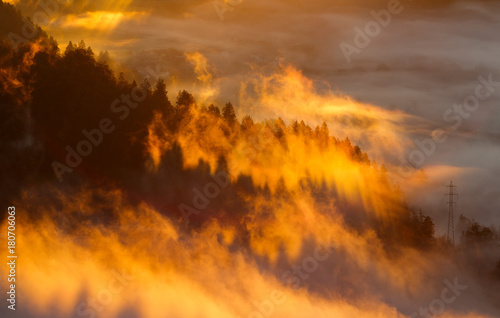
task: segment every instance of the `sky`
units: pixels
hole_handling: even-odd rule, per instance
[[[298,118],[315,125],[325,121],[337,138],[349,137],[379,163],[385,163],[394,179],[405,191],[411,205],[420,208],[434,219],[438,235],[446,232],[447,211],[444,194],[448,183],[453,180],[459,194],[457,212],[487,225],[500,225],[500,181],[500,63],[497,58],[500,54],[500,1],[355,1],[241,0],[217,1],[191,0],[155,1],[107,0],[103,1],[69,0],[40,1],[11,1],[56,39],[63,50],[69,41],[78,42],[83,39],[96,53],[108,50],[115,72],[123,71],[129,79],[140,81],[146,76],[153,83],[159,76],[167,81],[170,100],[174,100],[177,91],[184,88],[195,94],[201,104],[233,102],[240,120],[247,113],[257,120],[281,116],[287,123]],[[405,172],[409,164],[425,172],[410,175]]]

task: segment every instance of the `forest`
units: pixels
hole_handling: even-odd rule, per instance
[[[146,77],[141,83],[127,82],[122,72],[115,76],[103,57],[106,52],[101,52],[98,56],[82,41],[77,45],[70,42],[64,52],[60,52],[56,41],[40,30],[40,37],[19,45],[16,52],[7,39],[11,32],[22,33],[23,18],[10,4],[2,4],[3,21],[1,50],[2,84],[1,101],[3,141],[2,146],[2,171],[9,181],[4,183],[4,203],[18,195],[22,189],[37,184],[62,182],[73,187],[85,185],[100,186],[109,184],[151,197],[165,196],[165,206],[174,207],[187,200],[180,180],[188,184],[203,184],[210,172],[226,169],[225,149],[212,147],[213,143],[202,138],[210,138],[207,133],[216,131],[216,137],[226,139],[217,143],[233,144],[242,139],[254,142],[254,148],[245,150],[250,158],[267,144],[277,144],[286,152],[288,135],[299,136],[320,149],[332,148],[336,152],[341,152],[363,167],[367,173],[375,174],[380,181],[398,200],[393,229],[385,228],[374,219],[370,220],[388,242],[395,241],[417,247],[428,248],[435,244],[434,226],[430,218],[405,205],[403,194],[389,180],[383,165],[379,166],[347,138],[343,140],[330,136],[326,123],[312,128],[302,121],[293,121],[287,126],[280,117],[256,124],[249,115],[237,120],[233,105],[229,102],[221,108],[215,105],[198,105],[194,96],[186,91],[180,91],[174,103],[168,99],[166,83],[161,79],[151,85]],[[102,145],[95,146],[75,169],[64,164],[68,155],[67,146],[75,151],[77,144],[86,138],[81,130],[99,128],[100,120],[110,118],[112,132],[102,138]],[[229,211],[240,205],[239,192],[243,191],[242,195],[269,195],[266,186],[256,188],[251,176],[240,174],[227,190],[231,200],[220,199],[219,204],[235,203],[221,208]],[[180,136],[194,134],[199,146],[214,159],[211,163],[201,160],[191,168],[185,169],[183,149],[176,140]],[[152,158],[149,147],[152,138],[159,134],[171,145],[159,158]],[[323,195],[335,195],[335,189],[317,189],[319,199]],[[156,175],[147,174],[152,159],[157,161]],[[167,208],[170,217],[179,217],[178,209]],[[309,179],[299,180],[303,186],[314,186]],[[130,92],[138,92],[134,98],[137,102],[130,101]],[[495,229],[486,228],[491,231],[491,238],[497,235]],[[169,200],[166,194],[179,192]],[[147,191],[142,185],[147,179]]]
[[[348,138],[332,136],[327,124],[312,126],[300,119],[287,122],[278,117],[256,122],[248,115],[238,117],[237,107],[229,101],[224,105],[197,103],[197,97],[184,90],[178,92],[174,101],[169,99],[169,88],[161,78],[151,84],[147,78],[139,82],[126,80],[124,73],[115,73],[109,65],[107,52],[96,52],[83,40],[76,44],[70,43],[61,51],[57,42],[40,28],[31,39],[18,40],[27,20],[11,5],[0,1],[0,136],[1,206],[8,206],[14,202],[26,202],[26,222],[43,224],[49,217],[59,230],[69,235],[91,228],[112,228],[122,221],[120,204],[141,212],[144,206],[151,207],[186,236],[202,234],[215,223],[232,231],[229,249],[245,250],[264,263],[280,262],[282,255],[295,255],[298,243],[290,233],[303,230],[312,214],[319,229],[336,219],[354,237],[363,237],[370,244],[380,246],[385,259],[403,259],[410,249],[427,259],[441,253],[458,260],[461,268],[472,269],[480,280],[500,282],[500,259],[491,259],[488,250],[498,245],[499,233],[461,214],[456,227],[456,245],[453,249],[443,236],[436,236],[433,220],[417,206],[409,206],[402,190],[390,178],[383,163],[379,164]],[[315,235],[311,233],[303,238],[306,243]],[[351,287],[342,287],[348,295]],[[311,285],[311,290],[325,288]],[[217,239],[225,241],[224,233]],[[120,193],[117,205],[116,191]]]

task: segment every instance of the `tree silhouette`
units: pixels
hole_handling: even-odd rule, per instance
[[[247,130],[251,129],[254,125],[254,122],[252,118],[248,115],[247,114],[244,118],[243,116],[241,127],[242,125],[243,130]]]
[[[494,233],[490,228],[482,226],[476,221],[472,221],[472,223],[463,233],[463,237],[465,244],[470,245],[481,245],[493,242],[494,237]]]
[[[227,103],[226,103],[222,110],[222,116],[229,125],[233,125],[236,121],[236,117],[233,105],[229,102]]]
[[[196,103],[194,96],[189,93],[185,90],[181,90],[183,91],[179,91],[176,102],[173,129],[177,130],[181,124],[183,120],[187,119],[190,115],[190,111],[192,107],[195,107]]]
[[[215,106],[214,104],[210,104],[208,107],[208,112],[217,117],[220,117],[221,115],[221,113],[219,107]]]
[[[170,118],[174,113],[174,109],[169,99],[167,90],[166,85],[163,79],[158,79],[155,85],[152,95],[153,109],[163,114],[166,118]],[[147,87],[148,82],[142,84]]]
[[[73,41],[69,41],[68,45],[67,45],[65,50],[64,55],[68,55],[70,52],[74,52],[75,51],[77,47],[71,42]]]

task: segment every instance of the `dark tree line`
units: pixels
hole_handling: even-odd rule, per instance
[[[461,214],[458,221],[457,228],[457,233],[460,237],[461,243],[467,246],[481,245],[490,244],[499,239],[499,235],[494,227],[489,227],[483,226],[473,219],[469,219]]]

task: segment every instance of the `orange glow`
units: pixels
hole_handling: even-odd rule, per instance
[[[213,98],[218,94],[218,89],[214,87],[214,81],[212,73],[207,58],[198,52],[193,52],[185,54],[188,61],[194,65],[194,71],[196,75],[198,82],[200,86],[199,91],[196,95],[199,96],[199,102],[203,104],[204,103],[211,102]]]
[[[107,11],[91,11],[83,14],[77,15],[68,15],[63,23],[63,27],[70,28],[81,28],[93,30],[104,31],[109,31],[114,29],[122,22],[126,20],[136,20],[140,19],[146,15],[142,12],[129,12]]]
[[[184,55],[194,68],[197,104],[168,109],[173,118],[164,118],[160,110],[137,134],[145,135],[146,174],[131,180],[140,181],[129,189],[97,182],[74,187],[48,184],[32,185],[27,181],[16,202],[16,241],[19,257],[19,307],[38,315],[109,317],[256,318],[273,317],[406,318],[405,312],[426,303],[434,294],[441,269],[450,268],[460,271],[448,258],[433,251],[423,252],[403,246],[400,255],[391,255],[375,228],[377,221],[390,224],[404,207],[404,196],[388,178],[384,168],[369,159],[388,151],[401,153],[409,141],[398,124],[410,119],[409,115],[362,103],[334,91],[318,92],[314,82],[293,66],[282,66],[271,76],[255,70],[241,85],[238,122],[227,111],[222,116],[204,106],[219,96],[218,78],[207,58],[197,51]],[[162,197],[179,195],[204,186],[184,176],[200,168],[202,177],[221,169],[233,183],[227,193],[210,197],[224,202],[216,207],[200,208],[201,225],[189,227],[178,216],[179,207]],[[68,17],[64,26],[106,31],[116,28],[122,20],[142,18],[143,12],[96,11]],[[0,77],[7,80],[4,89],[11,91],[23,87],[14,69],[1,69]],[[35,43],[23,57],[23,64],[27,69],[42,46]],[[464,314],[445,312],[440,317],[483,317],[473,312]],[[151,192],[159,197],[148,198],[155,182],[175,185]],[[264,114],[264,120],[241,119],[245,112]],[[303,277],[296,273],[296,267],[316,266]],[[463,170],[439,167],[446,177]],[[166,158],[174,145],[180,145],[174,159]],[[9,268],[1,265],[0,276],[7,277]],[[7,233],[8,222],[0,225],[1,232]],[[0,288],[7,289],[6,279],[0,279]],[[350,218],[363,218],[358,227]],[[170,128],[174,116],[179,128]],[[300,281],[295,287],[291,276]],[[410,180],[419,185],[423,180]],[[168,171],[171,164],[177,171]]]
[[[409,143],[402,124],[412,117],[399,111],[391,111],[372,105],[361,103],[345,95],[331,91],[319,93],[315,87],[315,83],[291,65],[281,65],[278,71],[270,75],[266,75],[256,69],[247,80],[242,83],[240,94],[241,109],[248,112],[272,115],[274,117],[280,117],[289,122],[296,119],[319,125],[322,121],[326,121],[333,136],[342,137],[347,136],[359,144],[363,144],[363,148],[370,152],[371,157],[384,158],[383,154],[388,152],[401,153]]]
[[[431,271],[435,264],[410,250],[402,260],[390,260],[385,258],[380,245],[372,233],[360,234],[349,231],[334,209],[327,215],[320,213],[308,197],[293,199],[289,205],[273,208],[278,202],[255,201],[254,211],[245,225],[251,234],[250,253],[243,248],[237,252],[229,250],[238,228],[213,223],[197,233],[185,233],[172,222],[144,204],[135,210],[126,205],[119,191],[81,191],[70,198],[54,189],[46,189],[37,194],[25,195],[22,199],[25,203],[43,200],[48,191],[64,207],[64,216],[52,205],[43,205],[45,218],[34,222],[20,215],[18,235],[24,280],[37,282],[37,284],[19,284],[24,305],[28,304],[38,313],[49,313],[49,308],[64,316],[71,316],[92,308],[97,314],[107,317],[117,317],[129,309],[146,318],[170,316],[195,317],[252,317],[256,304],[269,300],[271,295],[278,293],[281,301],[273,307],[272,317],[405,317],[373,296],[367,296],[361,301],[351,301],[335,295],[324,297],[311,292],[304,288],[294,289],[275,277],[270,270],[261,269],[252,259],[251,254],[267,255],[275,265],[283,243],[291,264],[300,264],[304,258],[301,249],[309,239],[317,246],[327,242],[342,254],[332,255],[330,261],[336,264],[338,255],[351,260],[361,273],[375,272],[386,277],[396,289],[415,291],[427,286],[415,279],[417,271],[423,268]],[[117,224],[108,227],[93,226],[91,220],[99,215],[101,206],[94,206],[91,199],[95,195],[105,197],[119,217]],[[90,220],[79,224],[70,230],[60,228],[56,223],[74,220],[79,214]],[[353,283],[363,284],[363,275],[350,277]],[[262,213],[264,207],[272,209],[274,213],[269,217]],[[448,315],[443,317],[481,317],[480,315]],[[4,265],[0,270],[0,275],[8,275]],[[101,299],[93,308],[89,302]],[[37,203],[27,209],[40,209]],[[7,231],[5,222],[1,231]],[[115,280],[118,274],[123,280]],[[326,264],[323,270],[329,271]]]
[[[170,147],[175,139],[179,142],[183,150],[185,167],[195,167],[200,159],[206,161],[214,170],[218,157],[224,154],[228,160],[229,173],[234,180],[242,174],[251,176],[255,185],[260,187],[269,186],[271,191],[275,192],[280,182],[284,182],[285,188],[290,191],[296,191],[301,188],[301,181],[308,178],[319,185],[323,182],[331,189],[336,189],[340,198],[361,206],[377,214],[384,214],[388,206],[392,207],[402,200],[386,184],[381,182],[375,167],[368,163],[360,164],[344,146],[343,142],[337,144],[330,136],[330,131],[319,132],[323,137],[314,140],[310,139],[317,132],[302,130],[298,133],[293,132],[292,124],[277,120],[255,124],[250,131],[244,132],[238,129],[230,136],[226,136],[223,128],[225,124],[222,119],[203,113],[198,109],[192,107],[190,121],[182,123],[181,130],[175,135],[169,134],[161,116],[157,116],[149,128],[149,148],[152,161],[157,168],[161,153]],[[283,74],[273,75],[271,79],[264,79],[261,83],[260,95],[254,101],[267,107],[289,105],[300,105],[304,108],[296,108],[300,116],[309,117],[315,111],[324,114],[327,118],[349,116],[353,116],[373,123],[366,127],[372,147],[396,149],[403,143],[398,129],[392,122],[391,116],[404,117],[400,114],[389,112],[373,106],[360,104],[346,97],[316,95],[311,82],[295,69],[288,67]],[[190,54],[189,59],[195,62],[200,82],[210,82],[212,78],[207,69],[206,59],[200,53]],[[355,129],[347,129],[347,125],[337,125],[334,130],[338,136],[349,135]],[[279,140],[273,132],[279,129],[283,137]],[[203,125],[203,129],[198,129],[199,125]]]

